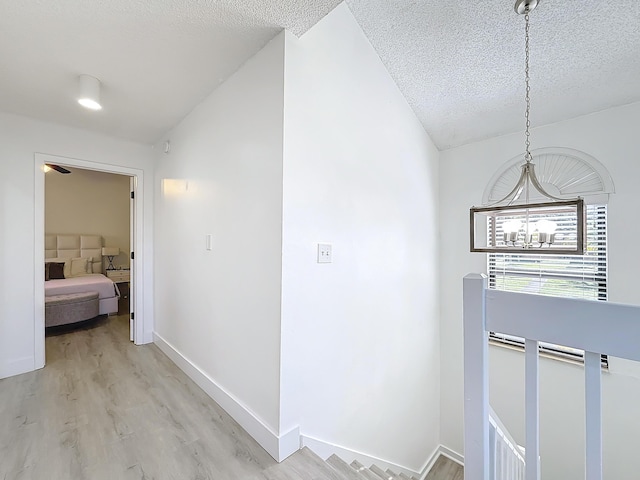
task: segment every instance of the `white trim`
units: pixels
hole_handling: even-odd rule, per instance
[[[44,235],[45,213],[44,209],[45,199],[45,178],[44,165],[45,161],[36,154],[34,157],[34,199],[35,203],[34,214],[34,329],[33,336],[34,346],[34,350],[33,362],[31,366],[31,370],[36,370],[44,367],[45,363],[45,326],[44,311],[45,307],[44,300],[44,273],[41,267],[44,263],[44,259],[45,255],[44,250]]]
[[[35,362],[33,356],[28,356],[17,359],[11,360],[5,363],[0,366],[0,379],[14,376],[33,371]],[[35,368],[41,368],[40,366]]]
[[[132,247],[136,254],[133,272],[134,276],[132,280],[136,286],[135,291],[136,319],[135,343],[139,345],[152,342],[153,318],[149,315],[145,315],[144,291],[145,287],[144,276],[145,271],[144,238],[144,171],[139,169],[37,152],[34,154],[35,202],[34,227],[35,263],[34,287],[36,292],[34,304],[34,369],[42,368],[45,363],[44,320],[44,279],[42,265],[44,261],[44,175],[43,167],[45,163],[89,169],[89,170],[133,176],[136,180],[136,226],[136,242]]]
[[[446,457],[464,467],[464,456],[461,454],[441,444],[438,449],[437,453]],[[437,456],[434,460],[434,464],[437,458]]]
[[[464,467],[464,457],[460,454],[449,448],[441,444],[434,451],[430,456],[424,467],[422,468],[421,473],[418,478],[424,480],[431,470],[439,457],[443,456],[455,462]]]
[[[300,435],[298,426],[280,436],[279,436],[238,399],[228,392],[160,335],[154,332],[154,343],[186,374],[215,401],[271,455],[276,461],[280,462],[300,449]]]

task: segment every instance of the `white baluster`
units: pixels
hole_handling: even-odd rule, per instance
[[[538,341],[527,339],[525,341],[525,409],[526,441],[526,480],[540,480],[539,455],[539,368]]]
[[[585,352],[585,390],[586,434],[586,480],[602,480],[602,434],[601,411],[601,358],[600,354],[591,352]]]

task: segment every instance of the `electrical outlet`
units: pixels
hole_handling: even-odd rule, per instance
[[[332,244],[318,244],[317,257],[317,263],[332,263]]]

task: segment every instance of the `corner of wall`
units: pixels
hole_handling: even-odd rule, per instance
[[[252,412],[238,399],[218,384],[202,370],[161,336],[154,332],[154,343],[185,373],[210,397],[220,406],[279,463],[300,449],[300,436],[299,427],[294,428],[282,435],[276,433]]]

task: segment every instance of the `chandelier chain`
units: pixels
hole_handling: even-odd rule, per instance
[[[527,163],[531,163],[532,157],[530,150],[530,87],[529,64],[529,6],[527,6],[525,10],[525,77],[526,93],[525,97],[526,103],[525,120],[526,118],[525,141],[525,159]]]

